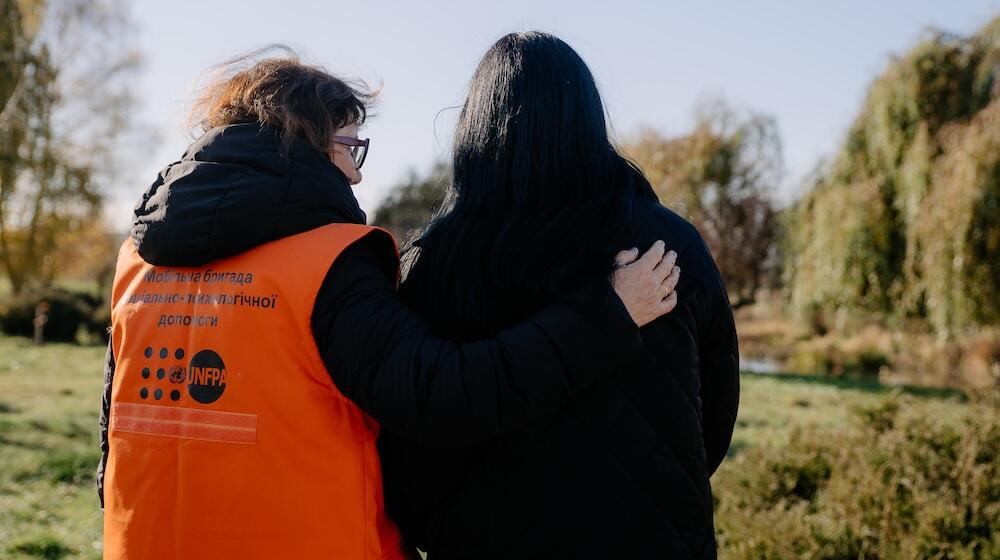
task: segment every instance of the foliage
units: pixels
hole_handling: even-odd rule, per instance
[[[15,292],[34,285],[49,285],[62,263],[56,258],[65,241],[99,227],[102,194],[122,166],[120,145],[133,103],[130,90],[139,57],[129,44],[131,27],[124,6],[117,0],[53,0],[49,2],[0,0],[0,40],[4,55],[0,61],[0,99],[4,100],[0,121],[0,268]]]
[[[803,314],[842,309],[874,313],[897,320],[912,317],[927,321],[940,333],[1000,321],[1000,180],[1000,140],[996,74],[1000,60],[1000,18],[969,39],[934,31],[900,59],[895,59],[874,83],[836,158],[813,178],[813,187],[787,214],[788,247],[784,273],[793,306]]]
[[[777,212],[771,196],[781,173],[781,147],[776,125],[771,118],[755,114],[741,114],[720,101],[707,104],[698,112],[694,131],[671,139],[649,130],[623,146],[624,151],[639,165],[664,203],[675,208],[698,227],[715,258],[736,307],[753,302],[759,289],[770,284],[769,274],[776,269]]]
[[[1000,414],[993,403],[973,404],[958,422],[947,422],[925,414],[918,399],[892,395],[877,404],[858,410],[852,427],[832,433],[795,429],[786,447],[756,447],[737,454],[715,478],[716,512],[722,556],[729,558],[806,558],[829,559],[885,558],[996,558],[1000,552]]]
[[[404,241],[410,238],[412,234],[422,229],[429,221],[444,200],[447,186],[450,182],[450,166],[444,162],[437,162],[426,176],[418,176],[416,172],[411,172],[406,180],[392,189],[389,195],[382,203],[376,212],[374,219],[374,224],[387,229],[399,240]]]
[[[921,219],[913,225],[914,237],[919,242],[916,265],[919,275],[914,288],[927,303],[927,314],[933,324],[943,329],[973,324],[1000,324],[1000,99],[981,111],[967,124],[953,126],[942,133],[942,153],[934,167],[932,179],[934,187],[928,194],[922,206]]]
[[[96,339],[106,338],[106,330],[111,320],[104,316],[105,307],[99,297],[90,294],[73,292],[64,289],[48,288],[47,289],[27,291],[9,297],[0,306],[0,331],[9,335],[33,337],[36,308],[43,303],[48,305],[47,320],[44,326],[44,337],[45,341],[74,342],[82,335],[89,339]]]

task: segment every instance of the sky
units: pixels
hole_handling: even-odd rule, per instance
[[[111,225],[125,231],[134,202],[160,169],[178,158],[193,138],[182,125],[197,80],[211,65],[271,43],[284,43],[296,49],[306,62],[320,64],[338,76],[361,79],[382,88],[374,116],[360,133],[372,141],[363,170],[365,178],[354,190],[362,206],[371,216],[384,196],[412,170],[424,173],[436,159],[447,158],[451,130],[477,62],[493,42],[508,32],[534,30],[555,33],[578,51],[597,79],[616,139],[626,139],[646,126],[671,136],[685,133],[692,126],[694,110],[704,98],[722,98],[738,108],[774,116],[783,142],[785,174],[776,194],[781,201],[791,200],[801,192],[803,176],[836,150],[862,102],[868,86],[890,60],[916,42],[929,26],[964,35],[972,33],[1000,11],[999,0],[839,0],[835,2],[622,0],[507,0],[496,2],[434,0],[414,1],[367,0],[343,1],[173,0],[169,2],[133,1],[138,45],[145,59],[138,83],[139,105],[134,119],[157,140],[113,191],[108,209]]]

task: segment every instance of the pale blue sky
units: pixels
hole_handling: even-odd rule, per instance
[[[723,96],[737,106],[775,116],[784,142],[786,178],[778,194],[786,200],[796,194],[802,176],[835,150],[861,102],[869,82],[884,68],[891,55],[903,52],[929,25],[966,35],[1000,12],[1000,2],[994,0],[792,1],[662,1],[508,0],[496,2],[354,0],[350,2],[217,0],[156,2],[143,0],[132,3],[146,64],[141,79],[139,120],[153,126],[161,137],[157,151],[144,155],[127,184],[115,189],[109,211],[113,226],[124,229],[133,202],[160,168],[177,158],[191,139],[180,126],[189,99],[191,82],[205,67],[267,43],[284,42],[299,50],[308,62],[319,63],[341,76],[356,77],[384,86],[376,114],[361,134],[372,138],[372,148],[364,168],[365,181],[355,189],[362,206],[371,214],[390,187],[404,177],[410,167],[425,171],[435,158],[446,157],[455,110],[434,118],[441,109],[460,104],[477,61],[489,46],[506,32],[535,29],[556,33],[580,53],[597,78],[617,137],[626,137],[645,125],[673,135],[689,128],[693,109],[702,96]]]

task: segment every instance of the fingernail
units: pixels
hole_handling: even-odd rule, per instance
[[[676,258],[676,252],[672,250],[667,254],[672,258]]]

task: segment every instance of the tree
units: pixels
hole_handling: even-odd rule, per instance
[[[444,201],[447,187],[450,182],[450,166],[444,162],[435,162],[427,176],[419,176],[412,170],[406,180],[393,188],[376,212],[373,223],[388,230],[399,240],[405,241],[427,224]]]
[[[781,143],[773,119],[762,115],[737,111],[720,101],[713,101],[699,108],[693,131],[677,137],[666,137],[648,130],[623,146],[624,151],[640,166],[663,202],[679,211],[699,229],[717,261],[735,307],[752,303],[760,289],[772,284],[777,266],[776,240],[778,228],[777,213],[772,194],[780,177],[782,166]]]
[[[859,311],[887,319],[923,319],[942,336],[975,325],[1000,324],[1000,131],[1000,80],[1000,17],[969,38],[932,30],[902,57],[894,58],[875,80],[836,157],[819,171],[806,195],[789,209],[789,249],[785,272],[793,307],[801,311]]]
[[[123,5],[115,0],[54,0],[50,2],[0,0],[0,45],[3,49],[0,82],[3,107],[0,117],[0,265],[15,294],[31,284],[50,284],[63,264],[54,258],[61,245],[75,238],[74,232],[91,232],[99,221],[104,189],[121,168],[119,146],[133,106],[130,84],[138,67],[139,55],[130,45],[131,25]]]

